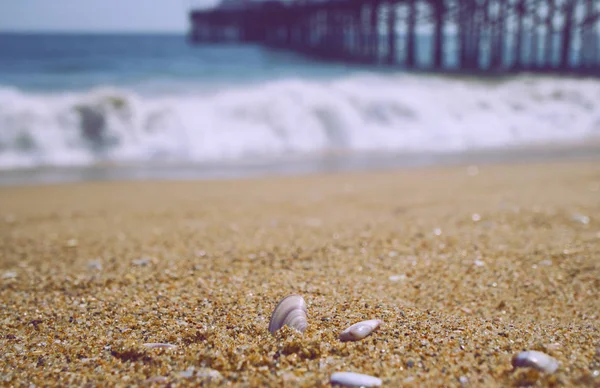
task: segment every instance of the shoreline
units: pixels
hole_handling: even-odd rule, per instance
[[[592,138],[585,142],[567,142],[484,149],[461,152],[406,152],[402,154],[394,152],[341,152],[318,156],[278,157],[280,158],[199,163],[187,162],[141,163],[109,163],[86,166],[58,167],[54,166],[0,170],[0,187],[103,181],[137,181],[160,180],[168,181],[187,180],[227,180],[327,174],[338,172],[381,172],[386,171],[454,167],[470,165],[508,165],[516,163],[544,163],[557,161],[600,160],[600,139]]]

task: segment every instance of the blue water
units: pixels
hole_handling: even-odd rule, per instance
[[[38,91],[81,90],[103,85],[118,85],[126,87],[167,89],[190,87],[256,82],[292,76],[306,76],[323,77],[343,74],[355,68],[342,65],[316,63],[292,53],[277,52],[250,45],[214,45],[190,46],[184,35],[121,35],[21,34],[0,34],[0,85],[16,87],[20,89]]]
[[[144,90],[162,91],[191,89],[232,84],[249,83],[293,77],[323,78],[343,75],[362,70],[386,73],[394,70],[365,66],[326,63],[313,61],[297,54],[271,50],[252,45],[207,45],[193,46],[188,43],[185,35],[95,34],[15,34],[0,33],[0,85],[33,91],[80,90],[105,85],[117,85]],[[417,40],[417,62],[425,67],[432,62],[432,37],[422,33]],[[457,53],[458,46],[455,37],[446,36],[444,62],[448,68],[455,68],[458,62]],[[398,57],[401,62],[405,56],[401,33],[398,44]],[[510,65],[512,51],[508,44],[505,48],[505,65]],[[531,56],[524,55],[525,64],[534,62]],[[575,63],[578,55],[575,47],[572,54],[572,59]],[[539,58],[543,57],[544,46],[540,46]],[[558,51],[554,51],[554,62],[558,62]],[[556,35],[555,46],[560,37]],[[529,43],[525,39],[524,48]]]

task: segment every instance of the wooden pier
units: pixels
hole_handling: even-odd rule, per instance
[[[521,71],[589,74],[600,76],[600,0],[321,0],[261,1],[257,0],[243,3],[224,3],[216,8],[190,11],[190,41],[196,44],[208,43],[247,42],[296,52],[330,61],[399,66],[416,70],[478,72],[514,72]]]

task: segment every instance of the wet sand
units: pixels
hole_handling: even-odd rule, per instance
[[[381,377],[384,386],[512,386],[525,383],[600,386],[600,162],[590,161],[418,169],[390,172],[349,173],[239,180],[168,182],[112,182],[0,188],[0,298],[1,346],[0,380],[3,385],[98,386],[157,384],[193,385],[201,382],[217,386],[326,386],[333,371],[352,371]],[[290,293],[302,294],[308,304],[309,326],[303,335],[286,328],[272,336],[267,329],[270,316],[278,301]],[[511,357],[522,350],[540,350],[558,359],[561,367],[551,375],[529,369],[512,370]],[[336,336],[349,325],[364,319],[382,319],[383,325],[375,333],[359,342],[341,343]],[[143,347],[144,343],[168,343],[178,346],[170,349]]]

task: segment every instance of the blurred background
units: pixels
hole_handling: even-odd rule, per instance
[[[26,0],[0,3],[0,184],[88,179],[217,177],[282,172],[323,171],[475,161],[554,157],[558,155],[583,156],[597,153],[600,135],[600,30],[599,26],[600,0],[422,1],[385,2],[346,0],[302,2],[192,1]]]

